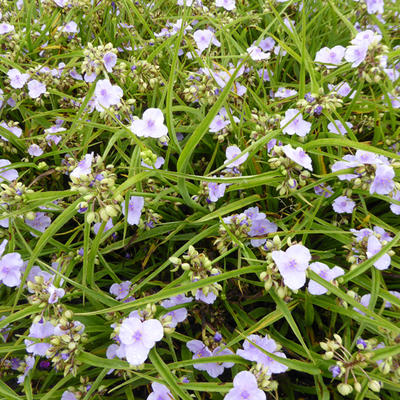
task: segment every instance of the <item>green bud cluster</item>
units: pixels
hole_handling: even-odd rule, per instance
[[[248,232],[250,231],[252,223],[250,218],[243,213],[237,214],[231,216],[230,222],[228,225],[229,233],[223,224],[220,224],[219,229],[219,237],[214,241],[214,245],[217,247],[218,251],[222,254],[228,250],[230,245],[237,246],[237,244],[233,241],[231,236],[233,235],[238,241],[242,242],[248,239]]]
[[[274,380],[271,379],[271,375],[268,371],[268,367],[263,365],[263,364],[258,363],[250,369],[250,371],[256,378],[258,385],[258,387],[267,392],[277,391],[278,387],[278,382]]]
[[[188,253],[182,256],[183,261],[176,257],[170,257],[169,260],[176,267],[171,271],[177,271],[180,267],[183,271],[188,272],[188,276],[191,282],[200,281],[209,277],[217,275],[221,273],[221,270],[217,267],[213,266],[212,262],[205,253],[198,253],[193,246],[189,246]],[[222,290],[222,286],[217,283],[213,283],[201,288],[204,295],[207,296],[211,292],[218,296],[220,290]],[[191,291],[194,297],[196,294],[197,288]]]
[[[106,45],[102,45],[94,47],[92,43],[89,42],[83,52],[85,58],[81,66],[81,70],[82,74],[86,74],[90,75],[94,73],[97,75],[99,75],[106,70],[103,60],[104,56],[108,53],[113,53],[117,56],[117,50],[113,47],[112,43],[107,43]]]
[[[96,156],[93,161],[90,174],[77,177],[71,177],[71,190],[79,192],[83,196],[83,200],[77,207],[77,209],[86,210],[86,218],[88,223],[108,221],[108,219],[116,216],[121,213],[120,203],[124,200],[121,195],[115,195],[116,185],[116,176],[113,165],[109,165],[105,166],[103,160],[100,156]],[[68,159],[69,166],[67,167],[69,171],[75,169],[78,163],[72,158]]]
[[[146,60],[141,60],[133,58],[132,57],[130,61],[132,66],[129,76],[137,86],[138,91],[141,93],[145,93],[149,90],[164,84],[163,78],[161,74],[159,65],[157,65],[154,59],[152,64]]]
[[[58,371],[63,371],[65,376],[68,374],[76,375],[81,362],[76,359],[82,349],[83,345],[87,340],[87,336],[83,331],[83,327],[75,321],[71,321],[73,315],[71,311],[67,310],[58,320],[58,327],[65,333],[61,335],[54,335],[50,337],[50,346],[46,353],[46,357],[50,359],[54,368]]]

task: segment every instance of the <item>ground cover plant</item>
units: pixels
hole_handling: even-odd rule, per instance
[[[400,260],[399,256],[400,224],[400,3],[395,0],[296,1],[220,0],[40,0],[0,1],[0,399],[80,400],[97,399],[159,400],[184,399],[398,399],[400,390]]]

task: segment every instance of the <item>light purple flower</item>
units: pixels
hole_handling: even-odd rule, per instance
[[[109,218],[105,225],[103,232],[104,233],[111,229],[114,225],[112,220],[113,219]],[[97,235],[99,231],[102,224],[102,222],[98,222],[94,224],[93,229],[94,234]]]
[[[223,183],[219,184],[215,182],[208,182],[207,186],[208,190],[208,200],[211,202],[216,202],[221,198],[224,196],[225,190],[227,185]]]
[[[187,317],[187,308],[183,307],[169,312],[164,315],[166,316],[170,316],[172,319],[171,323],[169,323],[168,327],[172,328],[176,327],[178,323],[183,322]],[[184,304],[192,301],[194,299],[191,297],[187,297],[182,294],[176,296],[169,299],[163,300],[160,305],[165,308],[169,308],[173,307],[177,305]]]
[[[122,97],[123,94],[117,89],[121,89],[116,85],[112,86],[111,87],[111,83],[109,88],[105,88],[107,86],[102,84],[102,87],[99,92],[100,96],[100,100],[104,101],[104,103],[108,104],[111,100],[109,99],[114,99],[111,101],[116,101],[117,97]],[[84,81],[88,83],[91,83],[95,81],[98,75],[94,72],[90,73],[92,74],[86,73],[84,75]],[[97,100],[96,96],[94,99],[94,106],[95,104],[97,110],[101,112],[103,109]],[[109,107],[103,106],[107,109]],[[115,86],[115,90],[113,89],[114,87]],[[117,105],[120,102],[118,101]]]
[[[230,161],[232,160],[241,154],[242,152],[239,147],[235,145],[232,145],[227,147],[225,154],[226,154],[226,161],[223,163],[226,164],[228,168],[237,167],[238,167],[244,163],[247,159],[249,154],[248,155],[248,151],[234,161]]]
[[[0,159],[0,183],[6,180],[10,182],[15,180],[18,179],[18,174],[17,170],[7,168],[7,166],[12,165],[10,161],[4,159]]]
[[[219,114],[217,114],[210,123],[209,130],[212,133],[216,133],[220,131],[229,125],[230,125],[230,120]]]
[[[331,69],[331,68],[335,68],[341,63],[344,56],[345,52],[346,49],[342,46],[336,46],[332,48],[325,47],[320,50],[316,53],[315,60],[315,62],[326,64],[326,68]]]
[[[42,340],[54,335],[54,326],[48,321],[45,321],[32,324],[28,336],[31,338],[40,339],[36,340],[25,339],[24,342],[26,346],[26,351],[34,355],[45,356],[48,349],[51,345]]]
[[[400,215],[400,205],[395,204],[391,204],[390,207],[391,211],[396,215]],[[399,201],[400,201],[400,191],[395,191],[392,196],[393,199]]]
[[[140,319],[133,317],[125,318],[119,329],[119,337],[124,355],[129,363],[134,366],[140,365],[144,363],[148,356],[149,351],[154,347],[156,342],[162,340],[164,332],[161,323],[155,319],[150,319],[143,322]]]
[[[367,6],[367,10],[368,14],[382,14],[384,11],[384,0],[365,0],[365,2]]]
[[[312,123],[303,120],[303,116],[298,110],[294,109],[288,109],[285,113],[285,117],[281,120],[280,125],[283,133],[291,135],[297,134],[299,136],[304,137],[310,132]]]
[[[138,119],[133,121],[130,127],[130,129],[136,136],[141,137],[145,137],[160,138],[168,134],[168,128],[163,124],[164,120],[163,114],[161,110],[157,108],[148,108],[143,114],[142,119]]]
[[[49,295],[48,303],[50,304],[54,304],[58,302],[58,299],[62,298],[65,294],[65,290],[61,288],[57,288],[53,285],[50,285],[46,290]]]
[[[193,37],[199,50],[200,54],[212,44],[216,45],[218,48],[221,44],[216,38],[214,32],[208,29],[204,29],[206,30],[198,30],[194,32]]]
[[[43,150],[36,144],[32,144],[28,149],[28,153],[33,157],[42,155],[43,154]]]
[[[29,78],[29,74],[23,73],[22,73],[17,69],[13,68],[7,72],[7,75],[10,80],[10,84],[13,88],[18,89],[22,88],[25,85]]]
[[[203,302],[207,304],[213,304],[215,301],[217,297],[216,293],[213,292],[215,291],[210,290],[206,296],[201,288],[198,288],[195,295],[195,299]]]
[[[129,225],[139,225],[139,223],[143,207],[144,207],[144,197],[140,196],[131,196],[127,207],[128,214],[127,217],[127,221]],[[122,212],[125,217],[126,210],[125,201],[120,204],[122,205],[121,206]]]
[[[345,54],[345,60],[352,63],[352,67],[355,68],[359,66],[365,59],[368,51],[368,46],[360,44],[361,45],[355,45],[347,47]]]
[[[79,33],[80,30],[79,29],[77,23],[73,21],[70,21],[64,25],[65,26],[61,28],[63,32],[70,33],[70,34],[74,34]]]
[[[266,53],[259,47],[254,45],[247,48],[247,52],[252,60],[257,61],[266,60],[270,58],[270,53]]]
[[[24,382],[25,378],[30,370],[33,369],[35,362],[35,358],[32,356],[25,356],[25,367],[22,375],[19,375],[17,381],[18,384],[22,384]]]
[[[192,358],[193,359],[203,358],[215,356],[231,355],[234,354],[232,351],[226,348],[222,350],[220,346],[218,346],[212,351],[202,342],[198,340],[192,340],[186,343],[187,348],[194,354]],[[235,363],[228,362],[220,363],[211,362],[209,363],[205,363],[193,364],[194,368],[201,371],[206,371],[211,377],[216,378],[224,372],[224,368],[231,368]]]
[[[275,45],[275,41],[273,38],[269,37],[266,38],[260,41],[259,46],[264,52],[272,51]]]
[[[17,126],[12,126],[10,121],[8,125],[6,122],[2,121],[1,120],[0,125],[2,127],[14,135],[19,138],[22,134],[22,129]],[[0,138],[5,141],[8,141],[8,139],[0,135]]]
[[[110,293],[115,296],[116,300],[121,300],[127,297],[129,293],[131,286],[132,283],[129,281],[124,281],[119,284],[117,283],[112,284],[109,290]]]
[[[34,99],[38,98],[39,97],[46,92],[46,86],[45,84],[34,79],[29,82],[28,83],[29,96]]]
[[[372,257],[378,253],[379,253],[382,248],[382,245],[378,239],[373,235],[371,235],[368,239],[367,251],[366,254],[368,259],[372,258]],[[375,261],[373,265],[379,270],[383,270],[388,269],[391,263],[391,259],[389,255],[385,254],[377,260]]]
[[[366,46],[367,48],[372,44],[376,44],[380,42],[382,38],[382,36],[377,34],[373,30],[369,29],[368,30],[359,32],[354,39],[351,40],[351,44],[355,45]]]
[[[335,279],[340,276],[344,275],[344,270],[340,267],[336,266],[331,269],[325,264],[320,262],[310,263],[310,269],[316,273],[322,278],[327,281],[331,283]],[[310,280],[308,286],[308,291],[313,295],[322,295],[328,292],[328,289],[313,280]]]
[[[103,80],[99,80],[96,84],[95,93],[94,91],[95,101],[95,107],[97,111],[101,112],[109,108],[113,105],[118,105],[123,95],[123,90],[117,85],[112,85],[108,79]]]
[[[94,154],[95,153],[89,153],[91,154],[86,154],[84,158],[80,161],[75,169],[70,173],[70,177],[79,178],[83,175],[86,176],[90,174],[91,172],[91,165],[93,160]]]
[[[144,161],[141,161],[141,165],[147,168],[152,169],[158,169],[165,163],[165,159],[162,157],[157,157],[156,161],[154,162],[154,166],[146,164]]]
[[[306,270],[308,269],[311,258],[310,251],[305,246],[298,244],[291,246],[285,252],[280,250],[271,253],[273,259],[279,271],[283,278],[284,284],[292,290],[297,290],[304,286],[306,279]]]
[[[285,88],[283,87],[279,87],[277,91],[275,92],[274,97],[277,98],[286,98],[294,96],[298,93],[296,90],[292,89]]]
[[[146,400],[171,400],[174,398],[173,397],[170,391],[166,386],[162,384],[157,382],[153,382],[151,386],[153,391],[154,392],[150,393]]]
[[[346,135],[347,133],[346,127],[338,120],[333,121],[335,122],[330,122],[327,127],[329,132],[340,135]],[[351,129],[354,126],[349,122],[345,122],[345,125],[349,128],[347,129]]]
[[[334,91],[340,96],[342,97],[346,97],[352,92],[352,88],[350,86],[347,82],[342,82],[336,85],[328,84],[328,86],[329,90]],[[354,91],[350,96],[350,98],[354,98],[355,95]]]
[[[66,390],[68,391],[64,391],[62,395],[61,400],[78,400],[74,393],[70,391]]]
[[[297,147],[296,149],[293,149],[291,145],[289,144],[281,147],[285,155],[290,159],[305,168],[311,171],[313,170],[311,157],[309,157],[301,147]]]
[[[0,245],[0,282],[9,287],[16,287],[20,285],[21,281],[21,270],[23,267],[23,261],[19,253],[14,252],[3,255],[6,246],[9,241],[5,239]]]
[[[251,372],[247,371],[240,371],[235,377],[233,381],[233,387],[224,398],[224,400],[246,400],[244,399],[253,400],[266,400],[266,395],[264,391],[258,388],[257,380],[255,376]]]
[[[218,7],[223,7],[225,10],[230,11],[234,10],[236,8],[235,1],[236,0],[216,0],[215,2],[215,6]]]
[[[264,338],[258,335],[252,334],[244,341],[243,346],[243,350],[241,349],[237,350],[236,354],[247,360],[256,362],[268,368],[267,372],[269,375],[275,373],[281,373],[286,371],[289,368],[283,364],[279,362],[274,360],[270,357],[264,352],[255,346],[256,345],[262,349],[279,357],[286,358],[285,354],[277,351],[277,346],[276,342],[267,335]]]
[[[314,192],[318,195],[323,196],[326,198],[328,198],[332,196],[333,194],[333,190],[331,186],[325,184],[321,184],[314,187]]]
[[[116,65],[117,57],[113,52],[109,52],[104,55],[103,60],[104,65],[107,71],[107,72],[111,73],[113,69],[114,66]]]
[[[11,32],[15,29],[13,25],[6,23],[0,23],[0,35],[6,34]]]
[[[377,166],[375,173],[375,177],[370,187],[370,194],[376,193],[382,195],[389,194],[394,189],[395,185],[393,179],[395,177],[395,173],[393,167],[386,165],[382,164]]]
[[[264,236],[270,233],[274,233],[278,230],[278,226],[275,223],[271,222],[266,218],[258,218],[252,220],[251,227],[250,231],[248,232],[248,236],[252,237],[259,236]],[[251,245],[254,247],[258,247],[262,245],[266,242],[266,238],[260,238],[256,239],[251,239]]]
[[[335,199],[332,205],[333,208],[336,213],[352,213],[355,206],[355,202],[346,196],[339,196],[339,197]]]
[[[33,220],[25,218],[25,224],[38,231],[43,233],[50,225],[51,223],[51,218],[47,216],[47,214],[43,212],[37,212],[34,219]],[[35,234],[31,232],[32,236],[37,237],[36,234]]]

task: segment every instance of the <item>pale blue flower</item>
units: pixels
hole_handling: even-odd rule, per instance
[[[258,388],[257,378],[249,371],[240,371],[235,377],[233,381],[233,387],[224,398],[224,400],[266,400],[266,395],[264,391]]]

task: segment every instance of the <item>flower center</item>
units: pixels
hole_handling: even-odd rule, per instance
[[[245,389],[243,392],[242,390],[241,397],[243,399],[247,399],[251,396],[250,395]]]
[[[292,269],[296,268],[297,264],[296,260],[291,260],[289,263],[289,268],[294,268]]]
[[[142,333],[140,331],[136,331],[133,336],[134,340],[137,341],[141,340],[142,336]]]

